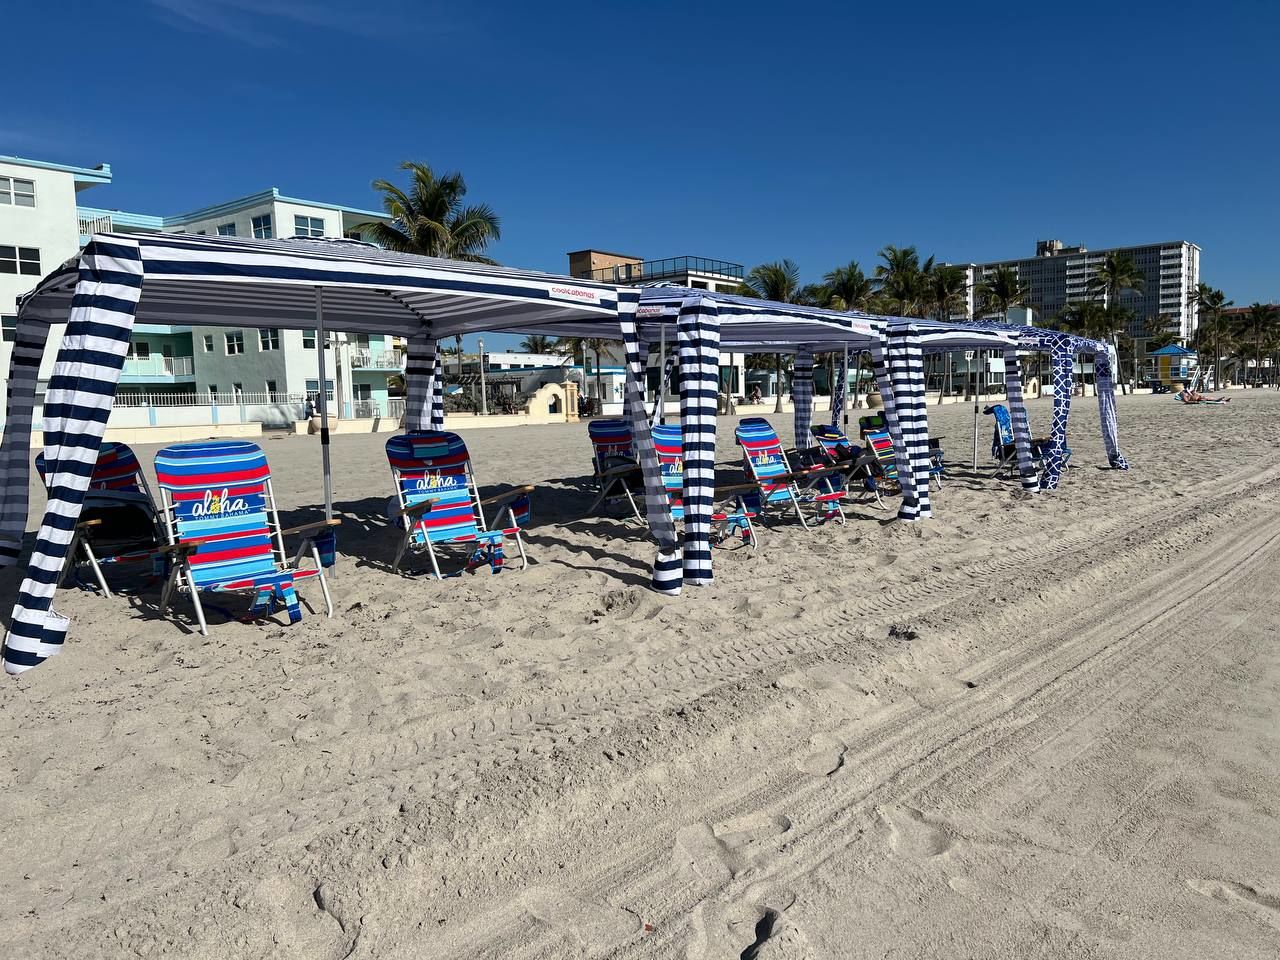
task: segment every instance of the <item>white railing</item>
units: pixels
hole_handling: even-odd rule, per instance
[[[151,355],[146,357],[131,357],[126,359],[122,373],[131,376],[169,377],[174,376],[192,376],[194,372],[194,357],[171,357],[159,355]]]
[[[404,416],[405,410],[405,400],[398,398],[389,398],[386,403],[386,416],[390,418],[400,419]]]
[[[221,392],[217,394],[201,393],[144,393],[122,392],[117,394],[114,402],[116,406],[139,407],[153,406],[162,407],[232,405],[256,406],[306,402],[303,394],[272,393],[235,393]]]
[[[403,351],[394,350],[375,353],[368,351],[353,351],[351,355],[351,365],[353,369],[402,370],[405,365],[405,355]]]
[[[79,233],[83,235],[90,235],[96,233],[111,232],[113,228],[111,215],[104,215],[94,218],[78,217]]]

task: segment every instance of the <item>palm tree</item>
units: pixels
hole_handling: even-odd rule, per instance
[[[1141,293],[1145,286],[1145,276],[1130,255],[1122,253],[1113,253],[1106,256],[1088,283],[1088,290],[1094,297],[1101,296],[1104,306],[1111,307],[1118,306],[1120,294],[1126,289]]]
[[[802,292],[799,279],[799,268],[792,260],[785,260],[762,264],[752,268],[745,281],[739,288],[739,293],[781,303],[798,303]],[[775,412],[782,413],[783,354],[775,354],[775,370],[777,385]]]
[[[922,264],[915,246],[901,248],[888,244],[878,253],[884,263],[877,266],[875,273],[881,296],[886,300],[891,312],[904,316],[921,316],[926,293],[926,279],[933,269],[934,258],[930,257]]]
[[[1275,335],[1277,326],[1280,322],[1280,307],[1274,304],[1264,304],[1256,302],[1251,305],[1242,325],[1242,332],[1247,336],[1251,335],[1254,341],[1255,377],[1255,385],[1260,386],[1262,379],[1262,357],[1264,340],[1269,340]]]
[[[831,294],[827,304],[830,308],[844,312],[855,311],[865,311],[869,309],[874,290],[874,283],[865,276],[859,264],[851,260],[848,264],[837,267],[825,275],[824,282]]]
[[[550,337],[541,335],[531,335],[526,337],[520,342],[520,347],[523,351],[534,354],[547,354],[552,352],[554,345],[554,339]]]
[[[936,265],[926,277],[925,291],[927,304],[940,321],[948,321],[954,313],[962,310],[967,321],[968,307],[965,295],[968,289],[967,274],[964,268],[954,265]]]
[[[1191,294],[1191,302],[1198,308],[1199,322],[1196,332],[1196,341],[1201,349],[1212,344],[1214,355],[1214,389],[1220,388],[1221,380],[1221,360],[1224,335],[1229,346],[1232,331],[1222,323],[1222,311],[1234,303],[1227,300],[1224,292],[1201,282],[1195,292]]]
[[[1008,322],[1008,313],[1011,308],[1024,302],[1028,294],[1027,288],[1023,285],[1016,269],[1011,266],[1003,265],[998,267],[975,287],[975,293],[980,304],[979,311],[984,314],[1000,313],[1004,322]]]
[[[500,239],[500,220],[488,204],[463,205],[467,187],[461,173],[452,172],[437,176],[427,164],[405,160],[399,168],[410,172],[408,192],[384,179],[375,180],[372,187],[383,194],[382,205],[392,222],[373,221],[359,224],[354,228],[384,248],[395,251],[465,261],[491,264],[497,262],[484,255],[489,245]]]

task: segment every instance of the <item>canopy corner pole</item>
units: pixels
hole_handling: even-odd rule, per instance
[[[315,307],[318,366],[318,384],[317,403],[321,419],[321,442],[323,485],[325,504],[325,518],[329,520],[333,519],[333,504],[327,393],[326,360],[327,337],[324,326],[323,303],[323,288],[318,285],[315,289]]]
[[[973,429],[972,470],[976,475],[978,468],[978,445],[979,411],[980,406],[979,393],[981,386],[982,377],[985,372],[985,351],[976,349],[975,354],[978,361],[978,370],[974,373],[973,416]]]

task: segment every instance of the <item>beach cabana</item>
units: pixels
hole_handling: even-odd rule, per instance
[[[20,673],[61,650],[69,623],[51,609],[56,584],[79,517],[92,466],[96,461],[135,322],[316,330],[321,345],[327,331],[392,334],[408,338],[406,426],[415,430],[443,426],[442,388],[436,343],[439,338],[496,330],[541,330],[551,323],[566,322],[594,336],[617,337],[622,318],[633,319],[639,290],[512,269],[391,253],[359,242],[332,240],[256,240],[168,234],[95,234],[78,255],[45,279],[20,304],[8,386],[8,409],[0,455],[0,567],[17,564],[27,517],[32,421],[39,364],[52,324],[65,323],[44,404],[44,444],[49,500],[6,634],[3,657],[6,672]],[[320,392],[326,516],[332,516],[327,407]]]

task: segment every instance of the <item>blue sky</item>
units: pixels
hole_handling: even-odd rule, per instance
[[[504,221],[497,258],[512,265],[565,272],[567,251],[592,246],[654,258],[688,253],[752,264],[790,256],[809,280],[852,258],[869,270],[880,246],[913,244],[943,260],[970,261],[1030,254],[1039,237],[1102,246],[1184,238],[1202,245],[1202,276],[1238,303],[1280,299],[1273,235],[1280,224],[1280,103],[1275,55],[1280,13],[1265,2],[1005,4],[725,3],[439,3],[423,0],[125,0],[112,4],[16,4],[6,11],[6,33],[30,41],[6,46],[6,73],[21,80],[0,114],[0,152],[82,165],[111,162],[116,182],[84,196],[93,205],[169,215],[276,185],[288,195],[374,207],[370,182],[409,158],[465,173],[473,199],[492,203]]]

